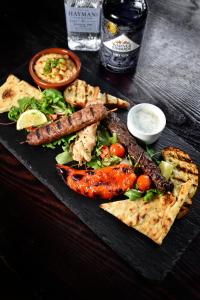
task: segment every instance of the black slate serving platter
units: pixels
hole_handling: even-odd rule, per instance
[[[164,279],[166,275],[170,272],[177,261],[200,231],[200,204],[198,200],[200,191],[198,191],[193,201],[192,207],[188,215],[182,220],[176,220],[170,231],[161,246],[158,246],[149,239],[136,231],[130,228],[99,208],[100,201],[90,200],[79,195],[69,189],[58,175],[55,166],[55,156],[60,151],[46,149],[42,147],[33,147],[26,144],[19,144],[26,139],[26,134],[21,132],[17,132],[14,125],[9,126],[0,126],[0,141],[26,168],[46,186],[70,209],[93,231],[123,259],[140,274],[149,279],[159,281]],[[153,147],[158,150],[170,145],[179,147],[190,155],[195,163],[200,166],[199,161],[200,153],[170,130],[166,128],[158,142]],[[120,92],[103,81],[101,81],[93,74],[92,78],[83,65],[80,77],[92,84],[100,85],[104,90],[118,97],[125,98]],[[33,84],[27,72],[27,65],[25,64],[13,73],[21,79],[24,79]],[[0,115],[0,122],[7,122],[7,114],[5,113]],[[127,112],[119,112],[121,117],[125,122]],[[7,78],[3,78],[0,83],[1,85]]]

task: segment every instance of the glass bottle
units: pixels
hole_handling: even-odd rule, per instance
[[[100,44],[100,25],[102,0],[64,0],[65,11],[68,40],[68,46],[71,50],[94,51],[99,50]]]
[[[123,73],[133,71],[135,71],[138,59],[143,33],[145,26],[147,14],[147,5],[145,0],[103,0],[102,16],[101,39],[100,56],[100,60],[103,66],[110,71],[117,73]]]

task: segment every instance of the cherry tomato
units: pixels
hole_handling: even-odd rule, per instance
[[[101,148],[101,152],[100,156],[102,159],[106,157],[109,157],[110,155],[109,147],[105,145],[104,144]]]
[[[125,148],[119,143],[114,143],[116,144],[112,144],[110,147],[110,154],[113,155],[117,156],[121,158],[123,158],[125,155]]]
[[[147,175],[140,175],[137,179],[136,184],[139,190],[142,191],[146,191],[150,188],[151,184],[151,180],[149,176]]]

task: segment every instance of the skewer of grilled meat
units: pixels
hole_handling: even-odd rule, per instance
[[[31,145],[39,145],[49,143],[59,139],[74,132],[76,132],[87,126],[97,122],[101,120],[107,116],[109,112],[104,105],[100,104],[96,104],[88,106],[87,107],[75,112],[71,115],[65,116],[56,121],[46,125],[44,125],[30,132],[27,136],[27,143]]]
[[[172,191],[173,187],[172,183],[165,180],[165,179],[161,174],[159,167],[155,165],[155,163],[146,155],[144,150],[137,143],[135,139],[128,131],[126,126],[118,116],[114,113],[113,113],[108,117],[106,118],[105,123],[108,129],[111,133],[116,133],[118,138],[119,142],[125,146],[129,154],[134,160],[136,162],[138,162],[145,174],[149,175],[154,183],[157,189],[163,192]]]

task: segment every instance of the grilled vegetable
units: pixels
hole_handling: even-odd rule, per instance
[[[198,184],[198,174],[199,174],[197,166],[192,160],[190,156],[186,152],[176,147],[174,147],[170,146],[172,147],[167,147],[162,150],[162,155],[164,159],[165,162],[167,162],[173,166],[173,169],[170,175],[170,181],[172,181],[174,185],[174,187],[172,193],[177,198],[180,192],[180,191],[187,183],[189,180],[192,184],[187,191],[185,188],[185,190],[186,195],[185,200],[178,214],[177,218],[181,218],[187,214],[192,204],[192,200],[197,190]]]
[[[126,191],[132,187],[136,180],[136,176],[133,171],[131,167],[126,164],[117,165],[106,167],[96,170],[78,170],[62,165],[57,165],[57,168],[61,175],[62,175],[65,182],[72,190],[85,196],[91,198],[110,199],[118,195],[122,194]]]
[[[80,110],[75,112],[71,115],[62,117],[58,120],[47,125],[42,126],[30,132],[27,136],[27,140],[28,144],[33,145],[39,145],[48,143],[52,142],[72,133],[80,130],[87,126],[97,122],[104,118],[108,115],[108,111],[104,106],[100,104],[95,104],[97,105],[92,105]]]

